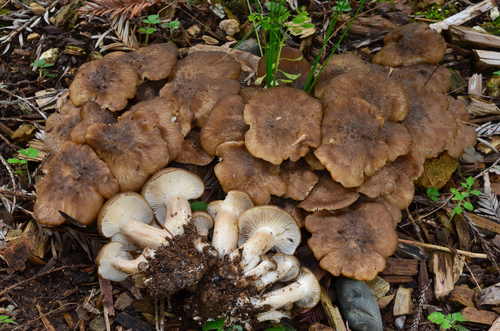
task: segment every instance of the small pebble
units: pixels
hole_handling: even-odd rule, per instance
[[[405,325],[406,317],[407,316],[403,315],[398,317],[397,317],[394,322],[397,329],[402,330],[403,330]]]
[[[32,41],[40,39],[41,36],[37,33],[33,32],[35,33],[30,33],[27,38],[28,41]]]
[[[218,45],[219,43],[220,42],[216,39],[209,36],[203,36],[202,38],[205,42],[206,44],[211,45]]]
[[[30,7],[32,11],[35,15],[41,15],[45,13],[45,8],[37,3],[36,2],[32,2],[30,5]]]
[[[228,19],[221,21],[219,25],[219,28],[226,32],[227,35],[232,36],[236,33],[240,31],[239,25],[237,21],[234,19]]]

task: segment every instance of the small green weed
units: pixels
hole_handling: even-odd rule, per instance
[[[172,41],[173,37],[173,30],[180,27],[180,22],[177,20],[162,24],[162,27],[166,28],[170,30],[170,38]]]
[[[203,202],[199,201],[195,201],[195,202],[190,203],[191,209],[196,211],[197,210],[206,210],[207,206],[207,204]]]
[[[39,155],[39,151],[33,148],[29,147],[30,148],[19,150],[19,153],[26,156],[26,159],[22,160],[15,158],[10,158],[6,161],[11,164],[17,164],[17,170],[12,172],[18,175],[21,180],[29,186],[31,186],[31,178],[28,167],[28,162],[29,158],[34,158]]]
[[[431,187],[427,188],[427,196],[433,201],[439,201],[440,194],[436,188],[437,187]]]
[[[434,312],[427,317],[432,322],[439,325],[446,330],[452,329],[458,331],[468,331],[468,329],[461,325],[457,324],[457,322],[461,322],[466,321],[465,316],[458,312],[444,316],[441,312]]]
[[[138,30],[146,34],[145,45],[146,46],[148,46],[148,42],[149,36],[150,35],[157,31],[157,29],[152,27],[152,25],[161,23],[161,21],[158,14],[154,14],[152,15],[148,15],[148,17],[147,18],[142,20],[142,22],[148,24],[147,28],[141,28]]]
[[[337,12],[335,11],[340,10],[345,12],[349,12],[353,9],[347,1],[339,1],[338,4],[332,7],[332,11]]]
[[[38,68],[39,70],[39,78],[41,81],[44,77],[48,77],[51,78],[56,76],[53,74],[47,73],[49,72],[45,69],[54,65],[54,63],[46,63],[45,59],[39,59],[30,64],[30,66],[33,66]]]
[[[4,89],[5,87],[6,89],[7,85],[5,83],[1,82],[0,83],[0,88]]]
[[[437,5],[433,5],[430,10],[424,11],[419,11],[414,14],[417,16],[424,16],[426,19],[436,21],[441,21],[452,15],[456,13],[456,11],[454,8],[450,9],[445,9],[441,6]]]
[[[225,318],[221,318],[214,321],[210,321],[205,324],[202,328],[202,330],[206,331],[210,330],[223,331],[242,331],[243,329],[240,325],[236,325],[232,327],[225,329],[224,330]]]
[[[467,190],[464,192],[460,192],[454,188],[450,188],[450,190],[455,196],[451,199],[457,202],[457,206],[453,209],[449,219],[451,220],[455,214],[460,215],[463,211],[463,207],[468,210],[473,211],[473,205],[469,202],[464,200],[471,195],[479,196],[482,192],[475,190],[471,190],[474,183],[474,179],[472,177],[468,177],[465,183],[462,182],[461,185]]]
[[[0,324],[4,324],[2,323],[9,324],[13,324],[17,325],[17,323],[10,318],[11,317],[5,315],[1,315],[0,318]]]

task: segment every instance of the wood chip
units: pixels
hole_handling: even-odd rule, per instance
[[[399,288],[396,294],[393,310],[393,315],[396,316],[405,315],[409,314],[412,310],[413,306],[412,298],[411,297],[413,290],[414,289],[410,288],[399,287]]]
[[[454,289],[450,294],[448,298],[449,300],[458,304],[462,306],[470,307],[474,307],[475,306],[473,300],[474,291],[467,286],[466,285],[462,285],[454,288]]]
[[[488,305],[493,305],[495,306],[500,305],[500,283],[498,283],[494,285],[482,290],[479,295],[479,299],[478,302],[479,306]]]
[[[378,274],[383,275],[404,275],[413,276],[418,275],[418,267],[419,261],[417,260],[411,259],[386,258],[386,267],[383,271]]]
[[[461,25],[466,22],[474,18],[491,9],[496,5],[494,0],[485,0],[458,13],[440,22],[436,23],[430,25],[430,28],[435,30],[440,33],[442,30],[446,30],[452,25]]]
[[[492,311],[480,310],[471,307],[467,307],[461,310],[461,311],[468,323],[469,322],[477,323],[481,324],[492,325],[498,317],[498,315]]]

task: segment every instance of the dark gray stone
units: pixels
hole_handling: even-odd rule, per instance
[[[375,298],[364,281],[357,281],[342,276],[335,284],[335,288],[337,293],[338,301],[342,315],[348,321],[350,329],[354,331],[383,331],[382,317]]]
[[[261,55],[259,46],[258,42],[254,39],[250,38],[252,39],[247,39],[240,43],[240,44],[235,48],[239,50],[248,52],[260,57]]]

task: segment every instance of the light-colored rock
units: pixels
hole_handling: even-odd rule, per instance
[[[228,19],[221,21],[219,25],[219,28],[226,32],[227,35],[232,36],[240,31],[239,24],[235,19]]]
[[[40,39],[41,36],[37,33],[33,32],[34,33],[30,33],[27,38],[27,41],[32,41]]]
[[[37,3],[36,2],[32,2],[30,5],[30,7],[32,11],[35,15],[43,15],[45,12],[45,8]]]

